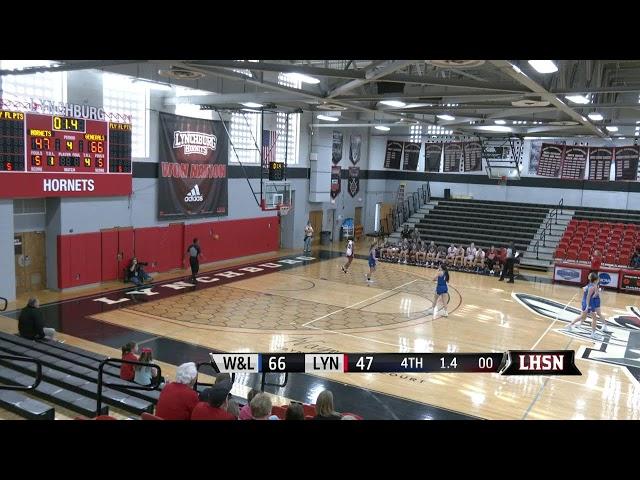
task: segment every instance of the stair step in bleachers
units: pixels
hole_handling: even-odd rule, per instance
[[[0,407],[1,407],[24,418],[31,420],[55,420],[55,410],[51,406],[30,398],[18,391],[4,390],[0,390]]]
[[[24,350],[8,342],[0,341],[0,351],[9,354],[18,354],[38,359],[45,365],[54,365],[56,367],[44,366],[42,370],[43,379],[50,383],[87,397],[97,399],[97,381],[87,379],[86,374],[91,370],[79,367],[86,372],[68,373],[74,371],[73,366],[70,362],[56,360],[55,358],[47,355],[39,355],[37,351],[29,350],[17,353],[16,350]],[[118,408],[138,414],[145,412],[153,412],[154,404],[138,398],[133,397],[124,392],[119,391],[103,386],[102,393],[104,402]],[[35,374],[36,368],[35,364],[8,360],[0,360],[0,364],[29,375]],[[58,370],[59,366],[67,371]]]
[[[96,401],[48,382],[42,381],[35,390],[30,390],[30,394],[40,398],[50,403],[61,405],[63,407],[86,416],[93,417],[97,409],[97,405]],[[26,375],[7,367],[0,365],[0,381],[7,384],[14,385],[28,386],[33,384],[34,377],[30,375]],[[99,414],[107,415],[109,410],[107,405],[103,405]]]
[[[108,357],[100,356],[94,360],[82,353],[91,353],[70,345],[53,342],[37,342],[13,335],[0,332],[0,349],[5,341],[23,348],[12,348],[12,353],[30,356],[38,359],[45,365],[94,382],[97,382],[99,361]],[[112,386],[108,387],[125,392],[128,395],[152,403],[156,404],[160,394],[159,391],[130,390],[125,387],[137,385],[119,378],[120,370],[117,366],[105,365],[103,381],[110,384],[116,383],[121,384],[122,388]],[[26,353],[30,351],[34,354]]]

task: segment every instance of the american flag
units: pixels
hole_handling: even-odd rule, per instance
[[[268,169],[269,162],[276,161],[276,150],[277,132],[274,130],[263,130],[262,141],[262,153],[263,165]]]

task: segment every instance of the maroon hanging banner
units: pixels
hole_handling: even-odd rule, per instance
[[[588,151],[588,147],[584,146],[566,146],[562,163],[561,172],[561,178],[566,179],[575,179],[579,180],[584,178],[584,174],[585,170]]]
[[[163,220],[172,219],[197,218],[211,216],[225,216],[228,212],[228,181],[227,177],[228,149],[227,135],[222,122],[179,116],[160,112],[160,130],[158,197],[158,218]]]
[[[341,166],[331,166],[331,187],[330,191],[331,197],[335,199],[341,191]]]
[[[421,147],[421,143],[405,142],[404,149],[403,170],[408,170],[417,171],[417,169]]]
[[[565,145],[547,144],[543,143],[541,147],[540,156],[537,171],[537,175],[551,177],[558,177],[560,173]]]
[[[439,172],[443,148],[443,143],[425,143],[425,171]]]
[[[631,146],[615,147],[614,153],[615,165],[615,180],[630,180],[632,181],[637,179],[638,162],[640,154],[640,146]]]
[[[444,145],[444,165],[443,172],[460,172],[460,164],[463,151],[462,143],[449,143]]]
[[[384,168],[395,169],[400,169],[400,164],[404,146],[404,142],[392,140],[388,140],[387,143],[385,156],[384,161]]]
[[[610,170],[613,159],[613,148],[609,147],[591,147],[588,152],[589,160],[589,172],[588,176],[589,180],[609,181],[610,177]]]
[[[470,142],[466,142],[463,144],[464,158],[464,172],[475,171],[482,171],[482,146],[480,142],[476,141],[472,141]]]
[[[350,196],[354,197],[358,194],[360,186],[359,181],[359,177],[360,167],[349,167],[348,189]]]

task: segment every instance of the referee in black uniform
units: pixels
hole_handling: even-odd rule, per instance
[[[189,258],[192,275],[192,279],[195,284],[196,281],[196,276],[199,270],[199,257],[202,256],[201,249],[198,243],[198,239],[194,238],[192,244],[188,248],[186,254]]]
[[[508,283],[514,283],[514,272],[513,272],[516,253],[514,244],[515,243],[511,242],[507,250],[506,257],[506,263],[502,270],[501,277],[500,275],[499,281],[503,281],[505,276],[509,277]]]

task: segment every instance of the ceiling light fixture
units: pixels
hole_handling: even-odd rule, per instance
[[[495,120],[494,123],[498,125],[502,125],[506,124],[506,121],[504,120]]]
[[[339,119],[340,118],[324,115],[318,115],[316,119],[321,120],[333,122],[337,122]]]
[[[606,129],[611,132],[615,132],[618,131],[618,127],[616,126],[607,126]]]
[[[485,131],[498,132],[511,132],[512,128],[507,126],[493,125],[495,126],[489,125],[484,125],[486,126],[481,126],[477,127],[477,129]]]
[[[440,114],[442,115],[437,115],[438,118],[447,121],[451,121],[455,120],[455,117],[447,114]]]
[[[572,95],[568,96],[565,96],[565,98],[573,103],[580,104],[586,104],[590,103],[590,99],[588,97],[580,95]]]
[[[549,60],[529,60],[528,63],[538,72],[544,74],[553,73],[558,71],[558,67],[554,63],[553,61]]]
[[[380,104],[392,107],[401,108],[405,107],[406,103],[401,101],[393,100],[386,100],[378,102],[380,103]]]
[[[374,128],[381,131],[390,131],[390,128],[386,126],[380,125],[376,125]]]
[[[251,102],[243,102],[242,105],[249,108],[259,108],[263,107],[263,105],[259,103]]]
[[[304,74],[293,72],[291,73],[285,73],[284,75],[288,77],[289,79],[301,81],[301,82],[311,84],[316,84],[320,83],[320,80],[314,77],[309,76]]]
[[[594,112],[590,113],[589,112],[588,116],[591,120],[595,121],[599,121],[603,120],[603,116],[600,113]]]

